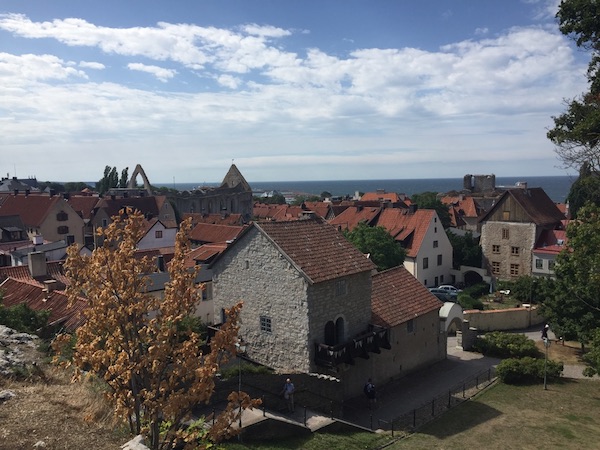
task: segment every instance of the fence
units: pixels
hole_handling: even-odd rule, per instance
[[[438,417],[450,409],[471,398],[477,393],[494,382],[496,377],[495,368],[492,367],[466,379],[454,386],[446,392],[440,394],[424,404],[403,415],[387,420],[381,419],[377,419],[375,424],[371,414],[370,427],[373,430],[376,424],[378,428],[390,431],[393,435],[398,432],[406,434],[412,432]]]

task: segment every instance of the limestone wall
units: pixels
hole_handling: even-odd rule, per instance
[[[525,329],[543,323],[544,319],[539,312],[538,307],[522,307],[520,308],[513,308],[501,310],[479,311],[481,310],[470,310],[464,311],[464,319],[469,322],[470,326],[482,331],[495,331]]]

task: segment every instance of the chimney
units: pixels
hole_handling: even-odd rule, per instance
[[[14,191],[14,196],[17,196],[19,191],[18,189],[14,189],[13,193]]]
[[[53,197],[55,195],[56,191],[54,189],[50,189],[49,192],[50,197]]]
[[[417,211],[418,207],[418,204],[414,203],[410,204],[412,205],[409,205],[409,214],[413,214]]]
[[[57,289],[58,285],[58,283],[56,280],[52,279],[44,281],[44,287],[45,285],[44,291],[48,293],[50,293]]]
[[[28,197],[30,193],[30,191],[31,190],[27,189],[25,191],[25,197]]]
[[[34,278],[39,277],[43,277],[47,275],[47,270],[45,254],[44,252],[33,252],[28,255],[28,264],[31,275]]]
[[[70,193],[66,192],[64,194],[63,192],[63,197],[66,201],[67,200],[70,198]]]

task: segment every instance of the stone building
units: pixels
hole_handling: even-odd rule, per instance
[[[508,280],[532,274],[532,253],[536,243],[544,230],[560,229],[565,218],[552,200],[547,195],[542,188],[527,188],[525,189],[510,189],[505,192],[496,203],[481,219],[482,227],[481,244],[484,261],[484,265],[495,278],[503,280]]]
[[[190,193],[181,193],[177,195],[170,195],[169,200],[173,202],[180,214],[190,213],[209,214],[241,214],[245,221],[249,221],[252,216],[253,199],[251,188],[235,165],[232,164],[221,185],[217,187],[198,188]]]
[[[445,356],[445,339],[440,341],[438,311],[442,304],[433,295],[403,268],[399,268],[405,276],[396,287],[381,293],[375,301],[372,297],[374,280],[384,280],[385,275],[373,276],[375,265],[350,244],[336,228],[317,219],[254,223],[210,266],[213,270],[213,297],[216,322],[222,321],[224,310],[239,301],[245,302],[241,313],[240,336],[246,342],[248,358],[284,373],[321,373],[335,376],[342,381],[344,399],[359,394],[365,379],[375,377],[382,382],[403,374],[411,368],[433,362]],[[395,331],[396,345],[390,345],[390,329],[415,319],[410,325],[422,331],[407,344],[407,330]],[[403,284],[407,287],[406,296],[425,306],[407,312],[398,296]],[[380,306],[378,316],[374,316],[374,301]],[[434,352],[423,351],[420,342]],[[389,318],[396,311],[406,311],[397,316]],[[429,314],[422,323],[421,314]],[[431,320],[436,326],[430,327]]]

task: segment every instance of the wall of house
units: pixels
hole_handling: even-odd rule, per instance
[[[175,228],[166,228],[158,221],[140,240],[137,245],[137,248],[141,250],[146,249],[153,249],[165,247],[173,247],[175,244],[175,240],[177,229]],[[161,237],[156,237],[156,231],[161,231]]]
[[[464,319],[469,322],[469,326],[477,329],[481,331],[496,331],[525,329],[543,323],[544,319],[536,307],[522,307],[500,310],[490,310],[486,311],[472,310],[464,311]]]
[[[553,266],[556,259],[556,254],[542,253],[534,253],[532,260],[532,276],[543,277],[555,277],[555,274]],[[542,267],[537,267],[539,263]]]
[[[241,313],[240,335],[247,344],[247,353],[250,359],[279,370],[306,372],[310,370],[310,348],[308,324],[307,281],[266,237],[253,228],[240,238],[237,243],[224,253],[214,266],[213,287],[214,311],[215,322],[220,322],[221,310],[229,307],[239,301],[245,302]],[[270,320],[271,332],[261,330],[261,318]]]
[[[447,352],[446,334],[440,330],[439,310],[435,310],[425,315],[413,319],[413,332],[409,332],[405,322],[391,329],[391,350],[381,349],[381,354],[371,354],[368,360],[356,358],[354,366],[342,367],[337,376],[342,380],[345,391],[345,398],[360,395],[364,384],[368,378],[372,378],[376,385],[382,385],[446,358]]]
[[[536,226],[532,223],[500,222],[494,221],[488,221],[482,225],[481,245],[484,258],[485,266],[496,278],[507,280],[517,278],[520,276],[531,274],[532,260],[532,250],[534,246],[536,238]],[[493,272],[494,262],[499,263],[499,271]],[[511,265],[518,265],[518,271],[511,270]],[[518,248],[518,254],[514,253],[513,248]]]
[[[420,266],[418,273],[417,279],[427,287],[436,287],[442,284],[451,284],[450,272],[452,268],[452,259],[453,253],[452,246],[440,221],[436,213],[430,223],[418,253],[417,262]],[[423,269],[423,259],[428,258],[428,269]],[[438,258],[441,254],[442,259],[441,264],[438,264]],[[433,246],[437,240],[437,247]]]
[[[346,282],[346,293],[342,295],[336,295],[336,279],[309,286],[307,292],[309,316],[309,336],[311,363],[314,357],[313,343],[325,343],[325,325],[330,321],[336,322],[340,316],[343,320],[344,328],[343,338],[340,343],[346,342],[351,338],[367,331],[371,318],[371,275],[369,271],[341,278]],[[318,367],[313,364],[313,370],[319,371]]]
[[[72,208],[66,201],[62,200],[54,205],[50,210],[44,221],[39,228],[39,232],[43,237],[45,241],[54,242],[61,240],[67,241],[67,236],[73,236],[74,242],[83,245],[84,243],[84,221]],[[62,212],[66,213],[68,220],[58,220],[56,215]],[[59,227],[67,227],[67,233],[59,233]],[[30,234],[30,238],[34,237]]]

